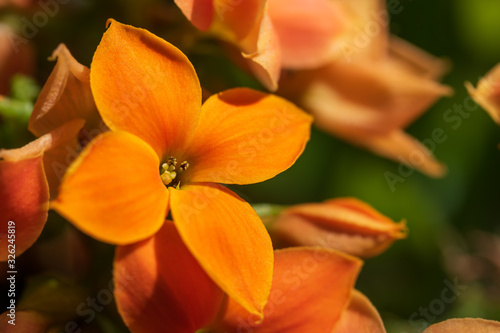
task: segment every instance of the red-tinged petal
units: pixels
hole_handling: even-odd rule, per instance
[[[57,193],[57,188],[68,166],[78,154],[78,142],[77,137],[84,124],[84,120],[80,119],[74,119],[33,141],[21,148],[8,150],[0,150],[0,158],[11,161],[20,161],[24,159],[38,156],[43,154],[43,164],[50,191],[51,198],[55,197]]]
[[[215,17],[218,27],[215,29],[224,29],[223,34],[228,35],[229,38],[243,43],[243,50],[247,52],[251,52],[255,51],[257,36],[251,33],[255,28],[259,26],[263,15],[266,3],[266,0],[246,0],[242,1],[226,0],[213,0],[215,12]]]
[[[275,263],[271,293],[264,312],[264,320],[259,324],[254,316],[250,315],[234,301],[230,300],[225,316],[219,326],[229,332],[277,333],[275,332],[302,333],[330,332],[349,303],[350,295],[361,266],[361,261],[352,257],[331,250],[310,248],[294,248],[275,251]]]
[[[37,100],[28,125],[29,130],[38,137],[49,132],[70,120],[77,118],[81,118],[87,121],[85,127],[89,129],[97,128],[100,120],[92,95],[90,87],[90,70],[76,61],[64,44],[60,44],[54,51],[50,60],[58,59],[55,67],[43,88]]]
[[[336,38],[342,31],[346,22],[340,7],[332,1],[328,0],[270,0],[268,8],[272,23],[279,38],[279,43],[281,48],[282,60],[282,66],[286,68],[297,69],[311,68],[320,66],[330,60],[335,50],[334,47]]]
[[[201,184],[199,185],[190,185],[176,189],[170,188],[171,198],[171,209],[175,224],[185,244],[207,273],[218,285],[225,292],[248,311],[256,315],[261,316],[268,297],[271,284],[273,265],[273,251],[271,241],[267,232],[261,221],[251,206],[229,190],[219,185],[211,184]]]
[[[14,259],[21,254],[33,244],[39,236],[44,226],[48,212],[49,191],[43,169],[42,154],[38,156],[24,159],[17,161],[0,160],[0,213],[1,217],[0,244],[0,260]],[[14,228],[8,228],[13,224],[8,221],[14,221]],[[15,255],[8,258],[9,253]],[[12,252],[7,251],[11,248]]]
[[[387,135],[360,137],[356,139],[347,139],[355,144],[366,148],[374,153],[404,164],[421,172],[429,176],[438,178],[446,175],[446,166],[436,160],[430,151],[420,142],[403,131],[395,130]]]
[[[470,83],[466,82],[466,87],[470,95],[479,105],[485,109],[496,123],[500,125],[500,64],[498,64],[482,78],[479,80],[476,90]]]
[[[57,199],[51,203],[53,208],[84,232],[99,240],[115,244],[126,244],[141,240],[154,234],[163,224],[167,213],[168,203],[168,193],[160,177],[159,168],[159,159],[150,146],[135,136],[125,132],[107,132],[94,139],[79,156],[68,170],[61,185]]]
[[[192,182],[208,182],[246,184],[264,181],[289,168],[301,154],[309,137],[312,118],[291,103],[279,97],[262,93],[247,89],[232,89],[209,98],[204,104],[199,126],[192,143],[186,150],[186,158],[191,165],[186,174],[186,179]]]
[[[95,53],[91,67],[91,88],[99,111],[106,124],[113,130],[123,130],[136,135],[152,146],[160,157],[168,152],[175,156],[175,148],[183,145],[194,131],[199,117],[201,101],[201,88],[193,67],[185,55],[179,50],[165,41],[145,30],[125,25],[110,19],[108,29],[105,33]]]
[[[198,329],[206,326],[215,319],[221,305],[223,293],[207,275],[183,243],[173,223],[167,221],[154,237],[135,244],[118,247],[115,258],[114,267],[115,296],[120,314],[129,328],[134,332],[138,333],[142,332],[147,333],[157,331],[159,327],[167,327],[169,332],[192,333]]]
[[[343,313],[340,320],[335,327],[332,333],[386,333],[381,317],[376,309],[366,296],[356,290],[353,290],[348,308]]]
[[[183,13],[191,22],[194,25],[199,29],[205,31],[209,29],[213,19],[214,11],[214,7],[213,0],[175,0],[175,2],[180,9]]]
[[[459,319],[450,319],[443,322],[432,325],[426,329],[423,333],[496,333],[500,332],[500,322],[490,320],[470,318],[461,318]]]
[[[255,52],[248,53],[244,51],[242,54],[254,74],[259,80],[269,91],[277,91],[281,70],[281,49],[280,42],[272,24],[268,14],[266,13],[263,18],[260,26],[256,27],[255,33],[258,37],[257,44],[257,48]]]

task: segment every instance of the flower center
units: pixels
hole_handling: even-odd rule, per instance
[[[176,170],[177,165],[177,161],[175,157],[169,157],[166,163],[162,163],[160,171],[160,177],[165,185],[168,187],[172,186],[177,188],[180,183],[179,175],[183,172],[189,167],[189,163],[186,161],[182,162]]]

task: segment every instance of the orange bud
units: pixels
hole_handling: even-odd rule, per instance
[[[407,234],[407,228],[405,222],[396,223],[365,203],[353,198],[341,198],[326,201],[322,203],[311,203],[294,206],[284,211],[270,228],[273,235],[276,239],[283,241],[288,245],[320,246],[339,250],[360,257],[373,257],[385,251],[395,240],[405,238]]]

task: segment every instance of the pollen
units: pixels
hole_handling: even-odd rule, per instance
[[[167,186],[172,186],[177,187],[181,180],[177,177],[179,172],[179,174],[183,172],[189,167],[189,163],[187,161],[183,161],[180,165],[176,171],[177,159],[174,157],[169,157],[166,162],[161,165],[160,173],[160,177],[163,183]]]

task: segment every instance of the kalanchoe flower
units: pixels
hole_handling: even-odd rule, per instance
[[[145,30],[139,29],[111,20],[93,59],[90,72],[92,93],[102,118],[111,131],[96,137],[85,149],[70,168],[63,181],[58,197],[51,206],[83,231],[100,240],[115,244],[128,244],[148,238],[161,228],[169,212],[184,242],[206,272],[221,288],[251,313],[261,314],[271,286],[273,254],[270,238],[254,210],[233,192],[218,184],[249,184],[269,179],[292,165],[302,151],[309,137],[311,118],[292,104],[278,97],[246,89],[234,89],[212,96],[201,106],[201,88],[194,69],[184,54],[170,44]]]
[[[463,318],[459,319],[450,319],[443,322],[432,325],[422,333],[496,333],[500,331],[500,322],[493,321],[489,320],[472,318]]]
[[[271,234],[281,246],[319,246],[336,249],[352,255],[366,258],[378,255],[387,249],[395,240],[405,238],[407,234],[407,228],[405,222],[396,223],[387,217],[379,213],[375,209],[363,202],[354,198],[340,198],[328,200],[322,203],[308,203],[290,207],[282,212],[276,220],[270,224],[269,229]]]
[[[173,223],[167,221],[159,232],[149,239],[134,244],[118,247],[115,258],[114,271],[115,293],[118,309],[128,327],[133,333],[150,332],[162,327],[165,332],[185,333],[198,331],[215,333],[252,332],[256,333],[267,332],[310,333],[325,332],[330,333],[349,302],[352,288],[361,266],[361,260],[327,249],[311,248],[297,248],[275,251],[274,256],[275,266],[269,299],[265,307],[263,320],[247,311],[221,291],[203,270],[183,242]]]
[[[496,123],[500,125],[500,64],[498,64],[482,78],[478,81],[477,88],[473,87],[471,83],[467,82],[466,87],[470,95],[479,105],[485,109]]]

